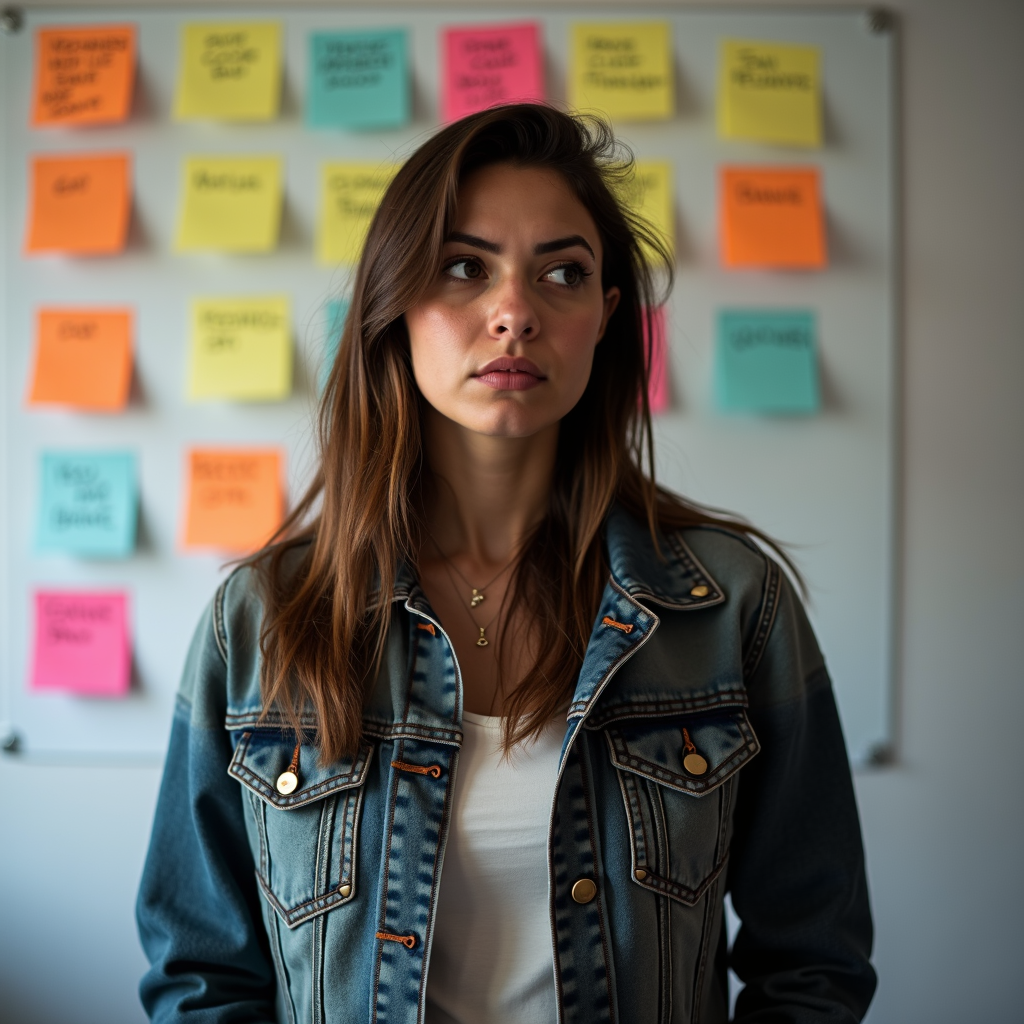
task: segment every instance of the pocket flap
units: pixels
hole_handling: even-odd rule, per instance
[[[227,772],[277,809],[291,809],[303,806],[336,792],[362,785],[368,772],[373,746],[363,743],[354,757],[343,758],[328,765],[321,765],[313,744],[303,743],[300,748],[297,788],[289,794],[282,794],[277,787],[278,777],[289,768],[295,745],[277,730],[255,730],[242,733]]]
[[[721,713],[679,717],[657,721],[646,719],[641,722],[622,722],[606,730],[612,763],[620,769],[637,774],[691,796],[700,797],[719,786],[759,751],[760,747],[744,711],[738,709],[725,714]],[[688,771],[683,762],[688,753],[683,729],[707,767],[699,774]]]

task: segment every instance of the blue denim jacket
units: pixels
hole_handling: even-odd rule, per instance
[[[799,602],[778,566],[745,539],[725,529],[699,528],[668,536],[659,560],[645,528],[617,509],[606,523],[610,573],[571,704],[549,826],[549,913],[559,1024],[714,1024],[728,1020],[727,967],[745,983],[736,1005],[736,1021],[853,1022],[865,1013],[876,983],[869,959],[872,934],[858,818],[841,730],[826,669]],[[143,1002],[154,1021],[413,1024],[423,1020],[434,917],[462,738],[460,675],[451,645],[414,578],[402,572],[394,586],[395,613],[383,669],[366,705],[364,739],[356,756],[321,766],[308,742],[301,746],[296,790],[283,796],[275,782],[292,760],[295,738],[274,711],[261,715],[258,644],[261,610],[249,569],[242,569],[221,587],[197,632],[186,663],[138,906],[140,936],[152,966],[140,986]],[[727,952],[723,903],[727,891],[743,924],[732,950]]]

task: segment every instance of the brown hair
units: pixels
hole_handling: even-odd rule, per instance
[[[385,193],[368,232],[347,317],[319,411],[320,468],[307,491],[270,545],[252,559],[262,584],[265,614],[260,639],[264,707],[277,706],[297,729],[313,715],[320,755],[326,762],[354,749],[361,735],[364,696],[382,661],[392,613],[390,589],[400,563],[416,566],[423,532],[421,501],[426,468],[421,454],[420,395],[413,378],[404,313],[419,301],[441,267],[442,246],[455,218],[460,182],[476,169],[501,161],[559,171],[599,229],[603,250],[602,287],[619,287],[622,297],[595,352],[591,376],[580,402],[561,422],[549,510],[522,552],[510,584],[506,607],[507,621],[528,606],[536,638],[537,661],[506,699],[505,748],[535,733],[570,701],[607,575],[602,525],[614,501],[648,525],[657,546],[659,531],[722,521],[720,517],[655,486],[647,382],[651,340],[643,310],[654,308],[671,282],[671,258],[657,234],[620,199],[633,184],[633,161],[601,120],[565,114],[545,105],[519,104],[490,109],[445,127],[418,148],[399,170]],[[756,529],[730,518],[733,527],[761,537]]]

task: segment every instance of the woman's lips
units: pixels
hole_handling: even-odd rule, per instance
[[[525,391],[536,387],[546,379],[537,366],[528,359],[520,358],[502,357],[489,363],[474,375],[475,379],[495,390]]]

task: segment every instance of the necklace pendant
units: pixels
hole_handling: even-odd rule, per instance
[[[472,588],[472,597],[470,603],[471,608],[475,608],[485,600],[485,594],[475,588]]]
[[[479,627],[480,636],[476,641],[476,646],[481,647],[489,646],[489,642],[485,635],[485,627]]]

